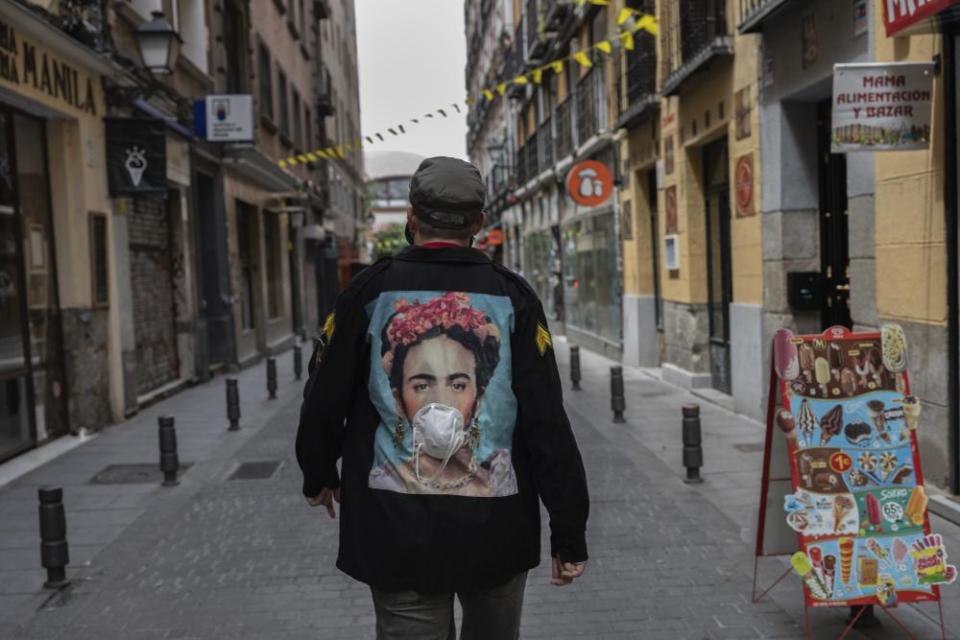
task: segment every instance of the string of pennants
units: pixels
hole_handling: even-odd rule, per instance
[[[361,137],[351,142],[290,156],[277,161],[281,168],[313,162],[323,159],[345,159],[347,154],[386,140],[388,135],[397,136],[406,134],[410,123],[416,125],[426,120],[432,120],[438,117],[448,118],[450,108],[459,114],[463,109],[462,105],[468,106],[480,101],[492,102],[505,94],[509,85],[541,84],[544,71],[551,70],[556,74],[561,74],[568,63],[575,62],[583,68],[593,67],[593,52],[597,51],[609,56],[619,47],[629,51],[635,48],[635,33],[645,31],[655,37],[658,33],[658,22],[655,16],[630,8],[623,8],[618,15],[617,24],[620,29],[616,35],[567,56],[555,59],[492,87],[480,90],[480,95],[467,97],[462,103],[451,103],[450,107],[437,109],[424,114],[418,118],[411,118],[408,124],[398,124],[385,130]],[[606,6],[610,0],[576,0],[579,6],[587,4]]]

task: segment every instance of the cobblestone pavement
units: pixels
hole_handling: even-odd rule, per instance
[[[298,407],[296,393],[285,391],[277,410],[233,449],[213,446],[207,458],[196,457],[179,488],[146,490],[131,521],[84,566],[72,566],[73,587],[53,595],[36,590],[18,601],[0,635],[20,639],[206,638],[372,638],[374,620],[368,589],[335,570],[337,527],[318,509],[308,509],[299,493],[299,473],[291,451]],[[569,588],[551,587],[545,565],[534,571],[528,580],[522,638],[642,638],[646,639],[803,638],[796,602],[800,592],[790,584],[774,598],[757,605],[750,603],[752,558],[737,504],[715,499],[735,478],[725,478],[723,470],[708,466],[717,478],[698,488],[681,483],[672,448],[660,444],[661,422],[677,415],[686,394],[637,371],[628,371],[628,426],[610,424],[604,359],[584,354],[585,390],[566,401],[584,457],[593,498],[589,534],[591,560],[585,577]],[[280,468],[268,479],[230,479],[240,461],[280,461]],[[843,626],[840,611],[817,618],[816,638],[836,637]],[[938,637],[925,619],[915,616],[918,638]],[[870,638],[897,638],[889,624]],[[0,510],[10,492],[0,491]]]

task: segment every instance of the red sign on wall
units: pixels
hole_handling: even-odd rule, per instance
[[[951,6],[956,4],[960,4],[960,0],[880,0],[884,10],[884,21],[887,36],[891,37],[911,26],[921,21],[932,17]]]

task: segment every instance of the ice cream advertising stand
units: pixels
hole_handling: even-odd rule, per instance
[[[956,580],[958,570],[950,563],[941,537],[930,530],[917,433],[923,426],[920,401],[910,393],[907,340],[900,325],[885,325],[880,332],[854,333],[843,327],[834,327],[818,335],[795,335],[782,328],[774,337],[756,550],[756,557],[790,555],[790,566],[771,587],[758,594],[755,565],[754,602],[758,602],[779,582],[794,572],[803,582],[807,638],[813,638],[811,611],[820,607],[857,607],[840,638],[845,638],[870,604],[882,609],[908,637],[915,637],[895,613],[898,604],[930,602],[938,605],[941,634],[945,638],[940,588]]]

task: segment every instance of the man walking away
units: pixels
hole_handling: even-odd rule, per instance
[[[337,568],[371,586],[379,640],[454,640],[453,594],[457,594],[463,609],[461,639],[518,639],[526,575],[540,560],[540,498],[549,512],[553,585],[566,585],[582,575],[587,559],[585,532],[589,501],[582,460],[562,403],[561,385],[543,308],[527,282],[469,246],[484,222],[484,184],[477,168],[461,160],[439,157],[424,160],[411,181],[407,229],[413,245],[359,273],[338,299],[334,313],[327,319],[306,387],[296,445],[306,499],[335,517],[334,501],[341,504],[340,541]]]

